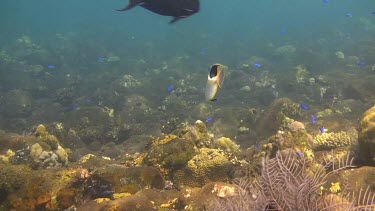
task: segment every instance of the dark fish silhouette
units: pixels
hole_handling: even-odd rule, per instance
[[[129,4],[124,8],[116,11],[125,11],[130,9],[136,6],[140,6],[148,10],[160,15],[167,16],[171,16],[174,18],[169,23],[173,23],[183,18],[189,17],[190,16],[198,12],[200,7],[200,5],[199,0],[129,0]]]

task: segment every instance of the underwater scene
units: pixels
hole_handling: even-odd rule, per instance
[[[0,211],[171,211],[175,210],[202,211],[345,211],[375,211],[375,2],[371,0],[124,0],[99,1],[1,0],[0,8]]]

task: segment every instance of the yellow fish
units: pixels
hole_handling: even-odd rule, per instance
[[[224,80],[224,75],[225,77],[224,70],[225,66],[224,66],[220,64],[214,64],[211,68],[209,73],[205,91],[205,97],[207,101],[216,101],[216,99],[215,97],[218,90],[218,88],[220,88]]]

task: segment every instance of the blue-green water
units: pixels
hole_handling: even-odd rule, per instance
[[[104,197],[112,198],[119,176],[112,173],[104,179],[94,169],[112,164],[121,171],[136,166],[151,167],[159,177],[156,189],[172,189],[184,192],[180,186],[202,186],[210,182],[222,181],[231,182],[241,170],[258,176],[260,172],[261,158],[266,154],[276,157],[276,151],[291,148],[296,151],[293,158],[277,157],[279,162],[298,162],[304,172],[306,163],[320,163],[326,153],[334,149],[344,153],[355,152],[354,161],[361,165],[371,165],[371,146],[367,140],[373,141],[371,112],[358,123],[365,111],[375,104],[375,4],[373,0],[200,0],[200,12],[170,25],[171,17],[161,16],[139,7],[123,12],[114,11],[127,5],[128,1],[66,0],[2,0],[0,4],[0,151],[0,210],[54,210],[83,205],[93,199]],[[223,64],[224,82],[211,102],[205,99],[207,76],[212,64]],[[200,175],[193,175],[188,162],[203,166],[219,157],[222,166],[202,170]],[[287,175],[293,177],[294,167],[267,167],[279,171],[290,171]],[[99,155],[95,160],[77,162],[88,153]],[[310,172],[301,173],[306,181],[322,182],[327,178],[309,179]],[[128,178],[122,174],[120,184],[146,177]],[[354,169],[353,179],[365,174],[360,169]],[[374,185],[365,178],[359,186]],[[318,197],[330,194],[328,185]],[[41,196],[50,199],[42,203],[36,202]],[[101,204],[96,203],[86,205],[100,209]],[[312,184],[315,189],[307,193],[316,193],[318,185]],[[188,199],[179,206],[191,204]],[[48,167],[57,171],[44,171]],[[150,188],[143,184],[142,189]],[[62,182],[56,178],[67,179]]]
[[[308,47],[307,43],[325,39],[331,46],[324,46],[332,51],[343,46],[354,45],[358,40],[373,37],[373,12],[373,1],[330,1],[326,3],[319,1],[276,1],[248,2],[239,0],[229,1],[219,1],[207,0],[201,2],[201,11],[197,14],[174,25],[168,25],[169,17],[159,16],[142,8],[138,8],[125,12],[115,12],[113,8],[121,8],[128,3],[124,1],[83,1],[79,3],[75,1],[54,2],[48,1],[41,1],[36,4],[26,1],[3,1],[1,11],[2,41],[10,41],[18,36],[27,35],[37,42],[41,42],[45,45],[52,45],[56,33],[75,33],[80,39],[89,40],[98,48],[107,48],[121,53],[142,49],[147,44],[155,46],[157,53],[153,51],[149,54],[156,54],[164,59],[177,54],[186,54],[195,59],[199,59],[199,50],[207,47],[207,56],[211,59],[204,59],[208,63],[217,61],[233,65],[237,63],[251,55],[261,55],[268,44],[282,45],[286,43],[300,44],[301,48]],[[338,33],[349,35],[352,39],[344,39]],[[350,13],[354,16],[350,19],[344,15]],[[150,56],[143,52],[143,57]]]

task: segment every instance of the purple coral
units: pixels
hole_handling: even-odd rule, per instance
[[[375,194],[366,189],[358,194],[343,194],[334,200],[330,199],[326,194],[320,195],[318,190],[320,186],[324,184],[327,175],[348,168],[352,167],[352,160],[349,155],[339,160],[332,159],[327,162],[326,168],[321,168],[312,174],[307,168],[309,160],[298,158],[293,150],[282,151],[277,153],[275,158],[264,157],[261,175],[254,181],[247,177],[237,180],[237,192],[234,197],[218,198],[210,204],[210,210],[235,210],[242,211],[263,210],[267,211],[272,210],[280,211],[287,210],[339,210],[369,210],[373,210],[375,204],[368,204],[375,198]],[[332,167],[335,162],[339,162],[338,166]]]

